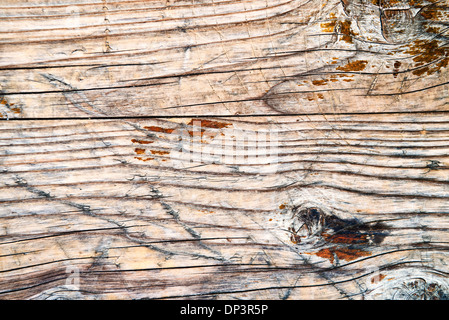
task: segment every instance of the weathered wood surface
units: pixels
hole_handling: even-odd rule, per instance
[[[446,110],[448,87],[447,58],[447,1],[423,0],[398,1],[362,0],[347,1],[265,0],[209,2],[173,1],[53,1],[34,1],[2,0],[0,7],[2,18],[1,26],[0,87],[10,108],[2,106],[3,117],[43,118],[54,117],[83,117],[197,115],[276,114],[339,112],[420,111]]]
[[[0,299],[136,299],[140,298],[259,299],[359,299],[448,298],[449,150],[447,2],[443,1],[224,1],[220,2],[68,0],[42,1],[0,0],[0,87],[1,91],[0,160]]]

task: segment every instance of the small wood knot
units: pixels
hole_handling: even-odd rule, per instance
[[[319,208],[314,207],[306,208],[299,208],[297,207],[292,209],[293,215],[293,220],[289,229],[291,241],[297,244],[307,240],[323,241],[330,244],[363,245],[369,245],[378,244],[382,242],[387,234],[387,226],[380,222],[363,222],[356,219],[342,219],[333,214],[326,214]]]
[[[392,298],[396,300],[449,300],[449,293],[445,291],[441,284],[436,283],[431,281],[427,281],[423,278],[419,278],[409,282],[405,282],[394,294]]]

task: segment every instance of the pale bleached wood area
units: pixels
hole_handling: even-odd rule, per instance
[[[449,244],[449,72],[449,13],[447,0],[330,0],[129,1],[95,0],[0,0],[0,299],[449,299]]]

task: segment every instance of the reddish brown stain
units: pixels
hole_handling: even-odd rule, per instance
[[[321,209],[312,207],[297,210],[293,208],[294,217],[297,219],[296,223],[301,226],[295,230],[293,226],[288,228],[290,241],[299,245],[302,241],[314,239],[319,243],[322,249],[316,252],[305,252],[328,260],[333,263],[337,260],[351,261],[358,258],[371,255],[370,247],[380,244],[387,235],[388,226],[380,222],[364,222],[357,219],[344,219],[332,214],[325,214]]]
[[[334,247],[322,249],[314,254],[319,257],[327,259],[333,264],[336,256],[339,260],[352,261],[358,258],[369,256],[371,255],[371,252],[361,250],[357,249],[353,249],[341,247]]]
[[[171,153],[167,151],[166,151],[150,150],[151,153],[155,155],[166,155]]]
[[[13,107],[14,105],[14,103],[10,103],[5,99],[0,97],[0,105],[6,107],[6,114],[10,112],[12,112],[16,114],[21,114],[22,112],[22,108],[18,107]],[[5,117],[4,116],[3,112],[1,112],[0,115],[1,118]]]
[[[325,85],[327,84],[327,80],[313,80],[312,83],[313,85],[320,86]]]
[[[352,32],[350,25],[351,27],[351,21],[347,20],[345,21],[340,23],[340,31],[342,35],[341,39],[346,42],[349,43],[353,43],[352,37],[356,35]]]
[[[368,64],[368,61],[364,60],[358,60],[347,63],[345,66],[340,66],[335,69],[348,72],[355,71],[361,71],[365,69],[367,64]]]
[[[409,45],[409,49],[404,52],[414,56],[413,60],[415,63],[414,67],[419,67],[437,61],[437,62],[427,66],[417,69],[412,72],[415,75],[420,76],[427,72],[428,76],[442,69],[447,67],[449,62],[449,47],[445,46],[436,39],[430,41],[428,40],[419,39],[414,41]]]
[[[331,21],[330,22],[322,23],[320,25],[322,29],[323,32],[327,32],[331,33],[334,32],[335,27],[337,22],[334,14],[332,13],[331,12],[330,17]]]
[[[155,141],[151,141],[141,140],[134,139],[130,140],[134,143],[143,144],[149,144],[154,142]]]
[[[135,159],[143,161],[147,161],[155,159],[153,158],[147,158],[139,157],[135,157]]]
[[[221,122],[204,119],[191,119],[191,120],[187,125],[200,127],[199,128],[201,129],[192,130],[188,130],[189,135],[192,137],[196,135],[203,137],[206,133],[209,138],[214,138],[216,134],[207,133],[206,129],[204,128],[220,129],[231,126],[233,124],[229,123]],[[204,142],[206,141],[202,141],[200,142]]]
[[[395,78],[397,78],[398,73],[399,69],[401,66],[401,62],[397,61],[396,61],[393,66],[394,67],[393,72],[394,79]]]
[[[168,128],[164,128],[156,126],[144,126],[144,129],[155,132],[166,133],[172,133],[175,129]]]
[[[368,242],[367,234],[354,233],[350,233],[334,234],[323,233],[322,235],[324,239],[328,242],[332,243],[353,244],[367,244]]]
[[[281,204],[280,206],[279,204],[279,209],[281,209],[281,210],[286,208],[285,204]]]
[[[429,68],[427,67],[423,67],[425,68],[421,68],[413,71],[412,74],[417,75],[415,76],[420,76],[426,73],[427,72],[429,73],[427,74],[431,74],[427,71],[429,71]]]
[[[145,149],[139,148],[135,148],[135,153],[138,154],[145,154]]]
[[[231,123],[229,123],[214,121],[203,119],[193,119],[187,124],[190,125],[196,125],[201,127],[204,128],[204,127],[209,128],[219,129],[227,127],[231,125]]]
[[[351,29],[351,21],[349,20],[341,21],[337,21],[337,20],[334,14],[330,14],[330,20],[329,22],[321,23],[320,26],[323,32],[332,33],[336,31],[337,28],[340,38],[338,39],[353,44],[353,38],[355,34]]]
[[[206,130],[204,129],[202,129],[198,131],[188,130],[189,135],[192,137],[196,134],[198,135],[198,134],[202,137]]]

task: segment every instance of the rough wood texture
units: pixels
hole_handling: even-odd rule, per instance
[[[236,299],[448,299],[449,158],[448,61],[448,2],[435,0],[347,1],[258,0],[234,1],[160,1],[60,0],[46,1],[0,0],[0,190],[0,299],[122,299],[161,298]]]

